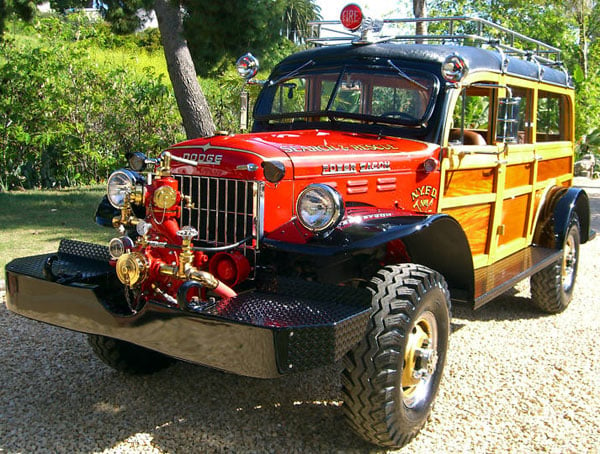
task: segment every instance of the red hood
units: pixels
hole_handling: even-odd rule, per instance
[[[246,134],[195,139],[174,145],[169,149],[174,155],[198,161],[200,174],[214,176],[226,176],[245,179],[262,176],[262,169],[258,171],[261,175],[248,175],[248,164],[254,164],[260,169],[263,162],[276,160],[282,162],[286,168],[285,179],[314,178],[321,175],[359,173],[362,165],[369,172],[376,172],[380,166],[406,170],[431,156],[438,146],[414,140],[346,132],[310,130],[296,131]],[[177,173],[189,174],[198,172],[192,166],[173,163]]]

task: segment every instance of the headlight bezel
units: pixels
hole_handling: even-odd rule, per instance
[[[107,198],[110,204],[117,209],[122,209],[125,204],[126,193],[130,194],[130,202],[136,204],[141,204],[143,200],[143,178],[135,172],[128,169],[123,168],[112,172],[107,181]],[[122,188],[114,190],[114,185],[120,185]],[[120,177],[120,181],[116,180]]]
[[[314,233],[322,233],[332,229],[340,222],[343,217],[345,208],[341,194],[329,185],[317,183],[309,185],[300,192],[296,201],[296,216],[300,224],[306,229]],[[308,219],[303,214],[306,210],[302,208],[302,204],[312,195],[321,199],[325,198],[329,204],[325,211],[326,221],[315,222]]]

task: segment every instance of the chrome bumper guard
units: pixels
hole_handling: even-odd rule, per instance
[[[364,335],[370,311],[368,291],[330,286],[301,281],[278,279],[275,292],[251,292],[201,308],[186,310],[151,301],[136,313],[127,313],[123,289],[109,263],[106,247],[63,239],[57,253],[15,259],[6,266],[7,300],[8,309],[25,317],[81,332],[118,338],[180,359],[242,375],[261,378],[271,378],[332,363],[344,356]]]

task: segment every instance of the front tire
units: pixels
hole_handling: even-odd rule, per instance
[[[537,308],[547,313],[553,314],[562,312],[567,308],[572,299],[578,266],[580,239],[580,227],[577,216],[575,214],[569,224],[562,247],[563,251],[563,258],[554,264],[531,276],[530,283],[532,302]]]
[[[372,313],[366,336],[344,359],[345,369],[342,376],[345,415],[352,429],[369,442],[386,447],[402,447],[415,437],[427,420],[437,393],[445,362],[450,328],[450,298],[446,282],[440,274],[424,266],[411,264],[384,267],[368,284],[372,294]]]
[[[175,360],[168,356],[162,354],[128,342],[100,335],[88,334],[88,342],[97,356],[107,365],[120,372],[135,375],[143,375],[157,372],[171,365]]]

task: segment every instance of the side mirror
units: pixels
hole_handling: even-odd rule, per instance
[[[252,53],[247,53],[239,58],[236,63],[236,67],[238,74],[248,82],[256,75],[259,69],[259,64],[258,59],[251,54]]]
[[[498,116],[496,134],[496,141],[502,143],[518,143],[519,114],[521,99],[520,97],[499,98]]]
[[[256,75],[259,69],[259,61],[251,53],[247,53],[239,58],[236,63],[236,68],[240,77],[246,80],[240,96],[241,100],[240,117],[240,130],[245,131],[248,127],[249,105],[249,98],[248,93],[245,88],[246,84],[251,83],[252,78]]]

